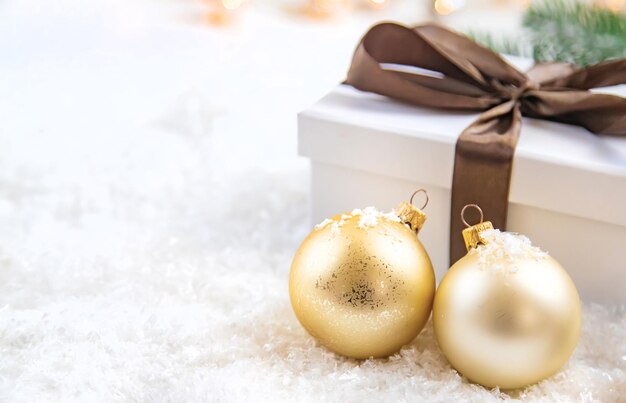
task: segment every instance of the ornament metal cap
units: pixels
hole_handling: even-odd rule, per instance
[[[487,230],[495,229],[490,221],[483,221],[484,218],[482,209],[477,204],[469,204],[464,206],[461,212],[461,218],[466,227],[462,232],[463,237],[467,251],[477,247],[479,245],[487,243],[481,235],[481,233]],[[471,207],[477,209],[480,214],[480,223],[473,225],[471,225],[466,221],[464,217],[466,210]]]
[[[407,224],[416,234],[420,231],[426,219],[426,215],[422,210],[427,206],[429,199],[428,195],[425,189],[417,189],[412,195],[409,202],[402,202],[396,209],[396,213],[403,223]],[[418,208],[413,205],[413,200],[416,194],[421,192],[424,193],[426,199],[422,207]]]

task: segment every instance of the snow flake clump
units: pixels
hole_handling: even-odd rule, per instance
[[[357,227],[361,229],[365,229],[376,226],[379,222],[381,218],[396,222],[400,222],[400,218],[393,212],[385,213],[380,212],[374,207],[370,206],[362,210],[357,208],[350,213],[354,216],[360,216],[359,221]]]
[[[341,228],[345,223],[345,221],[354,217],[359,217],[359,220],[357,224],[357,228],[362,229],[367,229],[378,225],[381,219],[386,219],[395,222],[401,222],[400,218],[393,211],[388,213],[383,213],[379,211],[374,207],[371,206],[364,209],[355,209],[348,214],[342,214],[339,221],[333,220],[327,218],[319,224],[315,226],[315,230],[325,229],[329,224],[331,227],[331,234],[336,235],[340,234]]]
[[[328,225],[333,223],[334,222],[332,219],[326,218],[325,220],[315,226],[315,230],[316,228],[317,230],[325,228]]]
[[[479,254],[479,266],[481,269],[488,268],[497,272],[501,272],[514,273],[518,270],[516,262],[521,259],[531,259],[540,260],[547,257],[548,253],[531,244],[529,238],[520,234],[508,232],[502,232],[497,229],[489,229],[480,234],[486,243],[477,247],[469,252]]]

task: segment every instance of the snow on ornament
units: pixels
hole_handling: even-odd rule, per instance
[[[417,236],[427,216],[422,212],[428,200],[425,190],[420,189],[414,193],[409,202],[402,203],[393,213],[382,213],[372,207],[354,210],[322,221],[303,241],[296,253],[291,267],[289,285],[291,304],[298,319],[305,329],[322,344],[336,353],[353,358],[383,357],[393,354],[416,337],[430,316],[435,290],[435,277],[430,258]],[[426,202],[420,210],[412,205],[413,197],[420,192],[426,194]]]
[[[526,236],[495,230],[490,222],[483,222],[483,213],[477,205],[467,205],[461,214],[466,227],[463,234],[468,253],[451,267],[442,280],[436,294],[433,311],[434,331],[440,347],[451,365],[470,380],[490,388],[513,389],[524,387],[544,379],[557,372],[567,361],[577,344],[581,325],[581,303],[574,283],[560,264],[541,249],[532,245]],[[468,207],[479,209],[481,222],[471,227],[463,216]]]

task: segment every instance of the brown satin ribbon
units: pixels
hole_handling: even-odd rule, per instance
[[[455,110],[485,111],[462,132],[457,142],[452,188],[450,258],[451,265],[466,253],[461,234],[463,227],[459,213],[465,204],[478,203],[497,229],[506,229],[509,188],[513,156],[521,128],[522,116],[537,118],[581,126],[594,133],[626,137],[626,99],[617,96],[591,93],[588,89],[626,83],[626,59],[611,61],[580,69],[572,65],[561,63],[538,64],[525,74],[512,67],[495,53],[477,44],[468,38],[436,25],[431,24],[410,28],[390,23],[383,23],[372,28],[366,33],[355,52],[346,83],[358,89],[384,95],[419,106]],[[390,65],[401,65],[429,70],[429,74],[407,71]]]

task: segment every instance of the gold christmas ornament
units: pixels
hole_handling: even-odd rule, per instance
[[[433,312],[434,330],[440,347],[452,366],[472,381],[487,387],[499,387],[503,389],[516,389],[535,383],[554,374],[567,362],[578,341],[581,324],[581,303],[574,283],[560,264],[546,253],[533,246],[527,237],[494,229],[490,222],[483,222],[482,212],[477,205],[467,205],[462,212],[463,222],[468,226],[462,233],[469,253],[451,267],[442,280],[436,294]],[[479,224],[470,227],[463,216],[467,207],[475,207],[480,211],[481,219]]]
[[[395,212],[384,214],[371,207],[338,215],[319,224],[302,243],[296,253],[291,267],[289,285],[291,304],[298,319],[307,331],[324,345],[339,354],[359,359],[389,356],[414,339],[429,318],[435,291],[435,277],[430,258],[416,235],[425,221],[425,214],[410,202],[401,204]]]

